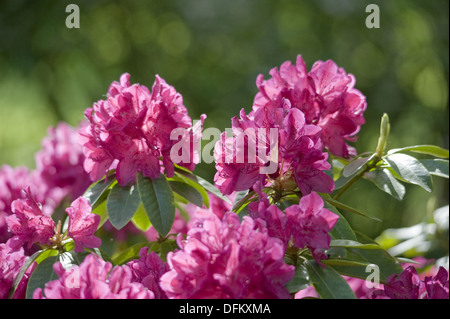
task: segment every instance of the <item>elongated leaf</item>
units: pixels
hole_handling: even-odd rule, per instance
[[[138,189],[142,203],[151,223],[157,232],[162,236],[166,236],[172,227],[175,216],[175,209],[173,192],[166,178],[162,174],[156,179],[147,178],[138,173]]]
[[[329,203],[325,202],[323,207],[331,211],[339,216],[338,220],[333,228],[329,233],[332,238],[335,239],[342,239],[357,240],[356,236],[347,220],[345,218],[336,208]]]
[[[404,186],[398,181],[395,178],[388,169],[384,168],[382,169],[377,169],[366,173],[365,176],[368,180],[375,184],[379,189],[387,193],[392,196],[398,200],[402,200],[404,196],[406,191]]]
[[[199,207],[203,207],[203,198],[201,194],[197,189],[186,183],[177,181],[170,181],[169,183],[172,190],[185,199],[189,202]]]
[[[236,196],[233,207],[232,206],[232,211],[239,213],[239,212],[243,205],[248,204],[249,199],[256,193],[253,191],[248,192],[248,190],[246,191],[238,192],[238,194]]]
[[[356,298],[354,293],[344,278],[335,270],[330,266],[324,268],[319,265],[314,260],[307,260],[305,264],[309,277],[310,281],[314,287],[321,298],[326,299],[354,299]]]
[[[416,146],[411,146],[400,148],[393,149],[388,151],[387,155],[409,151],[417,153],[425,154],[430,155],[441,158],[449,158],[449,150],[444,149],[440,147],[433,145],[414,145]]]
[[[351,248],[370,249],[380,249],[380,246],[376,244],[363,244],[356,241],[350,240],[338,239],[336,240],[331,240],[330,245],[330,247],[340,247]]]
[[[53,265],[59,260],[59,256],[51,256],[42,261],[34,270],[31,275],[28,281],[26,292],[26,299],[31,299],[35,290],[38,288],[44,289],[45,283],[58,278],[57,274],[54,272]]]
[[[449,178],[449,162],[448,160],[438,159],[423,159],[419,161],[421,162],[421,164],[426,168],[431,175],[440,176],[440,177]]]
[[[373,158],[376,155],[374,154],[368,157],[364,157],[358,158],[354,160],[344,167],[342,174],[344,177],[348,177],[352,176],[360,171],[361,168]]]
[[[113,183],[114,182],[116,182],[114,173],[110,173],[106,178],[101,179],[101,180],[94,183],[88,188],[82,196],[86,198],[90,203],[92,207],[94,207],[98,205],[102,201],[107,198],[105,193],[108,189]]]
[[[203,186],[206,190],[220,198],[226,202],[230,204],[232,204],[229,198],[221,194],[221,193],[216,187],[206,180],[199,176],[197,176],[198,182],[201,186]]]
[[[142,242],[134,245],[122,251],[118,254],[112,258],[114,266],[115,265],[121,265],[133,259],[139,258],[139,254],[140,250],[144,247],[149,247],[149,251],[155,251],[159,250],[160,247],[159,243],[153,242]]]
[[[385,157],[385,160],[395,172],[399,174],[402,178],[410,183],[420,186],[429,192],[433,191],[432,190],[432,181],[430,175],[428,171],[420,162],[420,161],[413,157],[408,155],[399,153],[396,153]]]
[[[332,205],[337,208],[346,210],[347,211],[361,216],[373,220],[380,222],[381,221],[379,218],[367,215],[356,209],[340,202],[327,196],[322,196],[323,199]]]
[[[310,285],[309,276],[305,266],[301,265],[300,265],[296,267],[294,277],[286,284],[286,288],[289,292],[290,293],[295,293],[301,290],[306,288]]]
[[[140,199],[139,192],[136,185],[123,186],[116,184],[112,189],[109,195],[108,194],[106,209],[107,207],[108,216],[111,223],[116,229],[120,229],[124,227],[131,219],[135,214],[140,204]]]
[[[22,280],[24,275],[33,262],[35,262],[37,258],[45,252],[48,250],[39,250],[30,256],[22,266],[19,272],[14,279],[13,285],[12,286],[9,292],[9,296],[10,300],[13,297],[16,290],[19,284]]]
[[[352,247],[347,248],[347,255],[345,259],[357,262],[368,264],[373,264],[379,267],[380,275],[380,281],[385,282],[386,278],[395,273],[399,274],[403,270],[399,263],[397,259],[390,255],[389,252],[380,246],[374,241],[366,236],[358,232],[355,232],[357,236],[357,241],[362,244],[378,245],[378,249],[367,249],[363,247]],[[336,270],[344,274],[344,270],[340,268],[336,265],[332,265]],[[357,270],[356,269],[353,271],[359,271],[360,274],[362,274],[366,271],[361,269]]]
[[[139,207],[134,216],[133,216],[131,220],[136,227],[142,231],[146,231],[151,227],[151,223],[148,217],[142,204],[142,202]]]
[[[189,176],[191,175],[186,176],[185,174],[180,173],[176,171],[175,173],[179,180],[191,186],[197,190],[201,195],[204,203],[206,207],[209,207],[209,197],[208,193],[204,187],[199,184],[196,176],[192,174],[190,174],[194,177]]]

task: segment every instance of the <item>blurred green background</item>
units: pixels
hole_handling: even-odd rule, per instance
[[[448,133],[449,29],[448,22],[449,0],[414,1],[408,0],[385,1],[339,0],[298,1],[248,0],[164,0],[82,1],[42,0],[36,1],[0,0],[0,162],[13,166],[24,165],[34,168],[34,156],[48,127],[62,120],[76,126],[83,117],[83,110],[105,96],[109,84],[125,72],[131,73],[131,81],[151,87],[157,73],[181,93],[192,118],[197,120],[202,112],[208,115],[205,126],[223,129],[230,126],[230,118],[244,108],[249,112],[257,89],[255,85],[256,76],[262,72],[267,79],[270,69],[301,54],[309,69],[316,60],[331,59],[357,78],[356,86],[367,98],[366,124],[362,127],[356,147],[360,153],[375,150],[381,115],[385,112],[389,114],[391,122],[390,148],[419,144],[433,144],[448,148]],[[364,180],[355,184],[350,192],[341,197],[343,201],[383,220],[380,224],[360,217],[348,216],[358,229],[373,237],[386,228],[413,225],[428,217],[436,207],[448,204],[448,180],[433,177],[435,192],[430,194],[417,187],[408,186],[405,199],[399,203]],[[80,29],[67,29],[65,6],[74,2],[80,7]],[[380,29],[367,29],[365,7],[372,2],[380,7]],[[215,172],[214,165],[201,164],[197,169],[198,174],[211,180]]]

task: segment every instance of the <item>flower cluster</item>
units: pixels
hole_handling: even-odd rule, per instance
[[[301,110],[305,116],[306,123],[318,125],[322,130],[321,135],[322,142],[333,155],[344,157],[356,154],[355,149],[348,145],[345,141],[355,141],[356,135],[365,121],[363,115],[367,105],[364,95],[358,90],[354,88],[356,78],[351,74],[346,74],[345,70],[339,67],[332,60],[322,61],[316,61],[308,73],[304,60],[299,55],[294,66],[289,60],[282,64],[279,69],[273,68],[269,73],[273,77],[265,81],[261,73],[257,78],[256,84],[259,90],[254,99],[253,110],[255,111],[261,108],[267,108],[271,113],[283,107],[287,100],[293,108]]]
[[[28,258],[24,253],[24,249],[21,247],[18,249],[11,247],[10,242],[5,243],[0,243],[0,299],[4,299],[8,298],[9,292],[18,274]],[[25,297],[26,286],[30,275],[36,266],[35,261],[27,270],[19,283],[17,288],[13,296],[16,299],[24,299]]]
[[[340,163],[350,163],[357,151],[347,143],[355,141],[360,128],[364,124],[365,98],[355,87],[355,78],[331,61],[317,61],[308,73],[302,57],[298,56],[295,65],[288,61],[270,71],[271,78],[256,77],[257,92],[250,113],[243,111],[231,119],[231,134],[222,133],[214,148],[217,171],[213,180],[217,188],[192,172],[199,161],[199,149],[205,115],[195,124],[189,116],[180,93],[157,75],[151,90],[141,84],[130,84],[130,75],[125,73],[110,85],[106,97],[85,110],[86,121],[77,128],[61,123],[50,129],[35,157],[36,169],[31,171],[23,167],[12,168],[6,165],[0,167],[0,298],[71,299],[150,299],[213,298],[230,299],[327,297],[337,285],[336,296],[381,299],[439,299],[449,297],[448,271],[441,267],[434,276],[421,277],[413,266],[401,267],[399,261],[383,248],[355,232],[343,216],[325,204],[360,213],[336,199],[357,179],[351,181],[331,198],[335,186],[330,169],[337,156]],[[393,258],[382,258],[383,268],[395,270],[380,289],[369,288],[361,277],[366,262],[377,262],[380,254]],[[378,149],[371,157],[357,159],[356,164],[364,163],[363,173],[383,167],[384,149],[379,153]],[[55,260],[51,274],[58,275],[34,291],[26,291],[28,283],[47,276],[49,270],[44,262],[50,256]],[[101,248],[102,239],[113,239]],[[329,277],[334,283],[328,286]]]
[[[115,81],[110,86],[106,100],[100,100],[84,112],[90,124],[80,131],[80,140],[84,148],[85,159],[84,167],[93,181],[98,180],[111,169],[116,169],[117,179],[120,185],[126,185],[135,180],[137,172],[141,172],[145,177],[156,178],[165,170],[167,176],[172,176],[174,171],[174,164],[171,158],[171,149],[179,141],[170,134],[176,129],[181,129],[185,134],[181,135],[182,143],[189,143],[184,147],[191,151],[188,157],[183,157],[184,161],[177,163],[190,169],[195,167],[195,152],[201,130],[192,126],[192,122],[183,103],[182,95],[157,75],[151,93],[146,86],[135,84],[131,85],[129,81],[130,75],[126,73],[120,77],[120,83]]]
[[[83,168],[84,157],[82,148],[78,141],[78,129],[62,122],[55,127],[49,128],[47,136],[42,140],[42,149],[35,154],[36,170],[30,170],[25,167],[11,167],[5,164],[0,169],[0,242],[5,242],[13,235],[7,230],[6,219],[12,212],[12,202],[17,199],[24,199],[27,193],[22,190],[29,188],[36,201],[42,205],[41,209],[46,216],[51,216],[58,206],[69,203],[81,195],[91,183],[88,175]],[[81,122],[80,127],[85,124]]]
[[[101,245],[101,240],[94,235],[100,221],[100,216],[91,213],[91,207],[89,203],[85,198],[81,197],[77,199],[66,209],[69,219],[69,223],[67,235],[61,234],[61,223],[55,228],[55,222],[49,217],[43,214],[41,206],[34,198],[28,187],[25,199],[17,199],[12,204],[12,214],[6,218],[8,229],[14,236],[7,241],[12,248],[19,248],[26,244],[26,248],[30,249],[34,244],[38,243],[41,245],[53,245],[60,248],[65,239],[72,238],[75,244],[75,251],[83,251],[83,247],[96,248]]]
[[[33,299],[153,299],[154,295],[152,291],[147,289],[142,284],[132,280],[133,276],[131,269],[127,266],[112,266],[112,264],[103,260],[94,254],[89,254],[80,265],[65,269],[61,263],[59,262],[54,265],[54,271],[59,276],[58,280],[51,281],[46,284],[44,289],[39,288],[34,291]]]
[[[316,193],[311,193],[302,197],[297,205],[292,205],[286,208],[284,214],[276,205],[270,204],[266,194],[264,193],[257,186],[253,188],[259,193],[259,201],[253,202],[249,204],[249,215],[255,218],[260,218],[266,221],[269,235],[281,239],[286,248],[291,240],[294,246],[301,249],[308,248],[312,253],[314,258],[320,263],[320,259],[326,259],[327,257],[324,251],[329,248],[330,240],[330,236],[328,233],[335,225],[338,219],[337,215],[324,208],[324,203],[321,197]]]
[[[192,221],[192,225],[185,239],[179,234],[178,239],[178,244],[181,250],[169,253],[167,257],[170,270],[161,277],[161,286],[169,298],[191,298],[195,299],[206,298],[290,298],[290,295],[284,286],[294,275],[294,267],[284,263],[284,245],[280,240],[269,236],[264,222],[260,219],[255,220],[247,216],[241,222],[236,214],[227,212],[221,220],[213,213],[208,213]]]
[[[409,265],[400,275],[394,274],[389,277],[383,289],[375,290],[372,295],[372,298],[377,299],[449,299],[449,275],[447,270],[440,266],[435,276],[428,276],[423,279],[420,278],[415,267]]]

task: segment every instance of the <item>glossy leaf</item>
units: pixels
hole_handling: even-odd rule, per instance
[[[449,178],[449,162],[448,160],[440,159],[423,159],[419,161],[421,162],[421,164],[426,168],[431,175],[440,176],[440,177]]]
[[[26,292],[26,299],[31,299],[35,290],[38,288],[44,289],[45,284],[50,281],[58,278],[58,277],[53,268],[54,264],[59,261],[59,256],[51,256],[42,261],[34,270],[31,275],[28,281]]]
[[[312,284],[321,298],[326,299],[355,299],[356,297],[354,293],[344,278],[335,270],[331,266],[321,267],[316,261],[312,260],[307,260],[305,264],[309,277],[309,279]]]
[[[406,191],[404,186],[394,177],[388,169],[384,168],[382,169],[377,169],[366,173],[364,177],[373,183],[381,190],[387,193],[392,196],[398,200],[402,200],[404,196]]]
[[[221,194],[220,190],[218,189],[212,184],[206,180],[199,176],[197,176],[198,182],[201,186],[202,186],[208,191],[213,194],[222,199],[226,202],[230,204],[232,204],[229,198]]]
[[[417,153],[425,154],[430,155],[441,158],[448,158],[449,156],[449,150],[444,149],[440,147],[433,145],[414,145],[416,146],[411,146],[389,150],[387,154],[389,155],[393,154],[398,153],[409,151]]]
[[[345,210],[348,212],[356,214],[363,217],[368,218],[372,220],[380,222],[381,221],[380,219],[376,217],[370,216],[356,209],[338,201],[330,197],[326,196],[322,196],[323,199],[335,207],[341,209]]]
[[[396,153],[385,157],[385,160],[396,173],[403,179],[410,183],[420,186],[429,192],[431,192],[432,188],[432,181],[430,175],[428,171],[420,162],[420,161],[413,157],[408,155],[399,153]]]
[[[151,223],[148,217],[142,204],[143,203],[141,203],[135,214],[132,218],[131,220],[134,225],[140,230],[145,232],[146,231],[151,227]]]
[[[175,209],[173,192],[169,184],[164,175],[160,175],[157,179],[153,179],[143,176],[139,172],[138,177],[138,189],[142,203],[151,223],[157,232],[162,236],[166,236],[172,227],[175,217]]]
[[[172,190],[185,199],[189,202],[199,207],[203,207],[203,198],[201,194],[197,189],[186,183],[177,181],[170,181],[169,183]]]
[[[142,242],[131,246],[126,249],[122,250],[122,251],[112,258],[112,263],[115,265],[121,265],[131,260],[139,258],[139,254],[140,250],[144,247],[149,247],[150,252],[151,251],[155,251],[159,250],[159,243],[146,242]]]
[[[342,176],[347,177],[348,177],[352,176],[360,171],[362,167],[372,159],[376,155],[374,154],[371,156],[358,158],[354,160],[347,165],[346,165],[342,171]]]
[[[111,190],[108,196],[106,206],[109,220],[116,229],[120,229],[124,227],[131,219],[135,214],[138,209],[141,200],[139,194],[137,187],[137,185],[133,185],[123,186],[116,184]]]
[[[330,236],[334,239],[342,239],[357,240],[356,236],[353,230],[350,225],[345,218],[335,207],[330,204],[326,202],[325,201],[324,206],[324,207],[339,216],[339,217],[335,225],[331,231],[329,232]]]
[[[305,266],[301,265],[300,265],[296,267],[294,277],[286,284],[286,288],[289,292],[290,293],[295,293],[301,290],[306,288],[310,285],[309,276]]]
[[[88,188],[82,196],[86,198],[90,203],[92,207],[94,207],[98,205],[102,200],[106,199],[106,194],[105,194],[109,187],[115,182],[116,182],[115,175],[116,174],[111,173],[105,178],[101,179],[101,180],[94,183]]]

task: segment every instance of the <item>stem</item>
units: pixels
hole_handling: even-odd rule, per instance
[[[336,200],[347,190],[364,175],[365,172],[369,170],[367,167],[365,169],[361,170],[361,172],[357,174],[346,184],[340,190],[340,191],[332,198]]]

